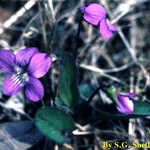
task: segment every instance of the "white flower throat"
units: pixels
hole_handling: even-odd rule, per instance
[[[29,79],[29,75],[28,75],[27,71],[26,71],[18,66],[15,66],[15,73],[16,71],[15,75],[14,73],[12,78],[14,82],[23,86]]]

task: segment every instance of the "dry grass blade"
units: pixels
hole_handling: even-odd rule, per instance
[[[25,7],[23,7],[13,15],[7,20],[4,22],[3,26],[4,27],[0,29],[0,33],[1,35],[4,31],[4,30],[8,28],[15,23],[22,17],[23,17],[24,14],[29,10],[36,4],[38,0],[31,0],[27,2],[24,6]]]

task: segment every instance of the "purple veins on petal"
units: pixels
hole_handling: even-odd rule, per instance
[[[0,50],[0,69],[1,69],[6,72],[11,73],[15,72],[14,71],[15,62],[14,64],[15,59],[15,56],[13,52],[9,50]]]
[[[122,113],[127,114],[131,114],[134,110],[134,105],[132,100],[130,100],[130,98],[126,96],[118,95],[117,94],[118,99],[117,110]]]
[[[15,95],[23,89],[24,86],[25,88],[25,93],[27,97],[27,98],[33,101],[37,101],[43,98],[44,94],[44,89],[42,84],[37,78],[43,77],[48,71],[51,65],[52,61],[51,57],[45,53],[40,53],[37,48],[31,47],[32,48],[27,48],[20,51],[16,54],[16,57],[11,51],[3,50],[0,51],[0,69],[2,69],[12,75],[5,79],[5,81],[2,89],[3,93],[9,96]]]
[[[20,66],[24,66],[28,65],[30,61],[34,54],[35,55],[38,51],[38,49],[34,47],[29,47],[31,48],[27,48],[19,51],[16,55],[16,63]]]
[[[25,91],[26,97],[32,101],[36,102],[37,101],[41,100],[43,98],[44,94],[44,88],[41,82],[37,79],[33,77],[29,77],[29,81],[26,83],[26,87]]]
[[[106,19],[102,19],[104,20],[101,20],[100,25],[100,33],[105,40],[107,40],[113,37],[114,33],[117,31],[116,27],[107,20]]]
[[[32,57],[32,58],[28,67],[28,70],[31,76],[33,76],[37,78],[43,77],[48,71],[51,65],[52,61],[51,57],[49,56],[45,53],[38,53],[36,54]]]
[[[119,95],[128,97],[134,100],[135,97],[138,96],[136,93],[119,93]]]
[[[82,10],[84,8],[84,13],[83,17],[85,20],[86,21],[91,24],[94,25],[98,25],[101,20],[107,17],[106,16],[107,13],[105,8],[99,4],[94,3],[92,4],[88,5],[90,6],[84,7],[86,8],[82,7],[80,9]]]
[[[7,78],[6,79],[4,82],[3,88],[2,89],[3,93],[9,96],[15,95],[22,90],[23,86],[24,86],[23,83],[22,83],[17,75],[13,75]]]

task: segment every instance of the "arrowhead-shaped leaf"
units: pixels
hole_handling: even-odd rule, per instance
[[[59,97],[64,103],[66,105],[70,107],[71,107],[75,106],[78,102],[79,98],[78,83],[78,70],[74,59],[73,56],[68,53],[64,53],[64,54],[61,61],[60,70],[59,87]]]
[[[68,136],[68,134],[71,134],[75,127],[73,119],[63,111],[60,110],[56,108],[49,107],[45,107],[43,108],[42,108],[37,112],[35,120],[36,120],[36,123],[35,123],[37,127],[42,133],[50,138],[55,141],[59,143],[68,143],[70,139]]]

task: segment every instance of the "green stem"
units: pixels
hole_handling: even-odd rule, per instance
[[[106,88],[110,86],[110,84],[104,84],[95,89],[91,95],[90,96],[87,102],[88,105],[91,101],[92,101],[96,94],[97,95],[99,91],[100,90],[104,90],[102,89]]]
[[[44,108],[45,106],[45,104],[42,98],[41,102],[43,106]]]

